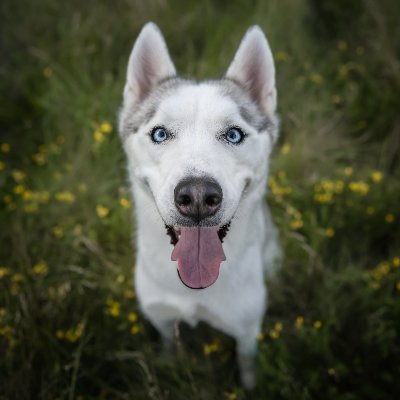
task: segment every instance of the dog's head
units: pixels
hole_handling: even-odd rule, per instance
[[[268,168],[268,158],[277,136],[275,73],[272,54],[263,32],[256,26],[249,29],[224,77],[214,81],[196,82],[178,77],[162,35],[156,25],[149,23],[144,27],[135,43],[129,60],[126,85],[124,91],[124,101],[120,116],[120,132],[129,163],[129,170],[133,184],[139,185],[151,194],[174,247],[172,259],[178,261],[180,278],[188,287],[199,288],[210,286],[217,279],[220,263],[225,257],[221,243],[240,204],[257,188],[259,193],[263,194]]]

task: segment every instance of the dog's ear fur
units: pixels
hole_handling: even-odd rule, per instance
[[[275,69],[272,53],[266,38],[260,27],[256,25],[249,28],[241,42],[232,62],[226,73],[225,77],[235,81],[246,89],[250,96],[260,107],[265,112],[269,115],[275,114],[276,106]]]
[[[130,104],[135,104],[143,100],[156,85],[161,81],[176,75],[176,71],[173,63],[170,57],[165,41],[161,32],[155,24],[150,22],[143,27],[135,43],[129,59],[127,74],[127,79],[124,91],[124,101]]]

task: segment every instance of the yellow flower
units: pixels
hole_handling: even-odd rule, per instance
[[[349,66],[344,64],[345,65],[340,65],[338,69],[339,75],[340,77],[344,78],[348,76],[349,72]]]
[[[38,263],[33,266],[33,270],[34,274],[39,275],[45,274],[46,273],[48,269],[48,265],[47,264],[44,260],[40,260]]]
[[[320,74],[316,73],[315,73],[311,75],[310,78],[311,81],[316,84],[319,85],[323,82],[323,78]]]
[[[16,273],[12,275],[11,280],[13,283],[17,283],[21,282],[25,280],[25,277],[20,273]]]
[[[130,332],[133,336],[134,335],[138,334],[140,331],[140,329],[139,325],[135,324],[131,326]]]
[[[328,372],[329,375],[333,376],[337,373],[336,372],[334,368],[329,368],[327,372]]]
[[[23,200],[28,201],[32,199],[33,195],[32,191],[28,190],[26,190],[22,195]]]
[[[137,313],[135,312],[131,312],[130,314],[129,312],[128,319],[131,322],[136,322],[138,318]]]
[[[396,268],[398,268],[400,265],[400,258],[398,257],[394,257],[392,261],[393,266]]]
[[[118,317],[120,313],[120,303],[116,301],[112,301],[110,305],[109,306],[109,311],[110,315],[114,317]]]
[[[290,58],[289,57],[288,53],[284,51],[282,51],[278,52],[275,56],[275,59],[278,61],[286,61]]]
[[[382,180],[383,176],[382,172],[378,171],[373,171],[371,174],[371,179],[374,183],[378,183]]]
[[[57,225],[53,227],[52,230],[53,235],[57,238],[62,238],[64,235],[64,230],[62,226],[58,225]]]
[[[369,272],[370,277],[377,282],[381,281],[390,271],[390,264],[387,262],[382,262],[378,264],[376,268],[375,268]]]
[[[44,165],[46,162],[46,157],[44,153],[38,152],[33,155],[32,158],[35,162],[37,164],[40,166]]]
[[[125,280],[125,276],[121,274],[117,276],[116,281],[118,284],[122,284]]]
[[[103,133],[107,133],[105,134],[111,133],[113,128],[112,129],[112,125],[108,122],[102,122],[100,126],[100,131]]]
[[[344,186],[344,182],[341,180],[337,180],[335,183],[335,185],[334,189],[335,193],[339,194],[343,192]]]
[[[291,145],[288,143],[284,143],[282,146],[281,150],[280,151],[281,154],[286,155],[290,153],[291,149]]]
[[[237,400],[238,398],[236,393],[232,392],[224,392],[224,396],[228,399],[226,400]]]
[[[126,198],[121,198],[119,201],[120,205],[124,208],[129,208],[131,204],[129,200]]]
[[[65,192],[60,192],[55,194],[55,199],[60,202],[71,203],[73,203],[75,200],[75,195],[72,193],[68,191],[63,191]]]
[[[9,268],[4,267],[0,267],[0,279],[1,279],[10,273],[10,272]]]
[[[15,194],[20,195],[25,191],[25,187],[22,185],[18,185],[16,186],[15,186],[13,191],[14,191]]]
[[[264,340],[265,338],[265,336],[263,332],[259,332],[261,333],[258,333],[257,337],[257,341],[261,341],[260,342]]]
[[[274,328],[275,331],[280,332],[283,330],[283,324],[280,322],[276,322]]]
[[[220,342],[218,339],[214,339],[212,342],[203,346],[203,351],[206,356],[218,351],[220,348]]]
[[[49,78],[53,75],[53,69],[50,67],[48,66],[44,68],[42,72],[44,76],[44,77]]]
[[[343,170],[344,175],[347,176],[351,176],[353,173],[353,168],[351,167],[345,167]]]
[[[400,291],[400,281],[397,281],[396,286],[397,291]]]
[[[325,230],[325,234],[328,238],[332,238],[335,234],[335,230],[332,228],[328,228]]]
[[[75,328],[72,328],[67,330],[63,336],[62,333],[60,338],[62,338],[64,336],[66,340],[67,340],[72,343],[74,343],[80,339],[84,331],[84,325],[85,324],[81,323]]]
[[[79,192],[84,193],[87,191],[87,184],[83,183],[80,183],[78,186],[78,188]]]
[[[344,40],[340,40],[337,45],[338,49],[341,51],[346,51],[348,47],[348,45],[346,41]]]
[[[0,171],[3,171],[5,168],[5,163],[1,161],[0,162]]]
[[[349,189],[354,192],[362,195],[366,195],[369,191],[369,185],[366,183],[362,181],[353,181],[349,183]]]
[[[128,289],[124,292],[124,296],[128,299],[133,299],[135,296],[135,294],[133,290],[129,289]]]
[[[57,330],[56,332],[56,336],[58,339],[62,339],[66,336],[65,335],[64,331],[60,330]]]
[[[10,144],[6,143],[2,143],[0,148],[3,153],[9,153],[11,149],[11,148]]]
[[[270,338],[276,340],[274,339],[278,339],[280,335],[278,331],[274,329],[270,331],[269,334]]]
[[[78,236],[81,235],[82,231],[82,225],[80,224],[76,224],[73,229],[73,234],[74,236]]]
[[[394,215],[390,213],[385,216],[385,221],[390,224],[393,223],[394,219]]]
[[[105,139],[103,133],[100,131],[96,130],[93,134],[93,137],[96,142],[100,143],[104,142]]]
[[[318,193],[314,195],[314,199],[315,201],[323,204],[326,203],[330,203],[332,200],[332,194],[330,193],[324,193],[318,194]]]
[[[301,220],[303,219],[293,219],[290,224],[290,227],[295,230],[302,228],[304,225],[303,221]]]
[[[11,174],[13,178],[17,183],[21,183],[21,182],[25,181],[26,177],[26,173],[22,171],[17,169],[13,169],[11,173]]]
[[[296,329],[299,329],[303,327],[304,323],[304,317],[302,316],[297,316],[295,320],[295,325]]]
[[[30,214],[30,213],[34,213],[38,211],[38,204],[36,203],[31,203],[24,205],[23,209],[25,213]]]
[[[313,323],[313,327],[316,329],[320,329],[322,326],[322,322],[318,320],[317,320]]]
[[[107,217],[110,211],[109,209],[101,205],[97,205],[96,208],[96,212],[98,216],[98,217],[103,218]]]

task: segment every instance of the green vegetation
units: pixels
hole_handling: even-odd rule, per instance
[[[140,0],[95,1],[3,0],[0,6],[2,62],[0,66],[0,224],[0,399],[305,399],[400,399],[400,384],[397,376],[400,363],[400,183],[399,179],[400,117],[400,28],[398,21],[400,6],[396,0],[373,1],[295,0],[184,1]],[[204,325],[194,330],[181,326],[176,358],[163,354],[156,332],[140,315],[131,282],[134,255],[131,237],[131,206],[115,118],[121,99],[127,61],[134,40],[142,25],[150,19],[161,25],[179,72],[200,78],[220,76],[227,67],[246,28],[256,22],[265,30],[276,58],[280,113],[282,120],[281,138],[272,161],[269,200],[286,255],[283,267],[269,282],[269,305],[258,353],[258,389],[250,396],[239,385],[233,341]]]

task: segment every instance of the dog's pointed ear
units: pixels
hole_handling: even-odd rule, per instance
[[[249,28],[241,42],[232,62],[226,73],[226,77],[235,81],[246,89],[252,98],[261,108],[266,113],[272,115],[276,109],[275,67],[271,50],[266,38],[260,27],[256,25]]]
[[[161,32],[155,23],[150,22],[143,27],[135,43],[128,62],[127,79],[124,91],[124,98],[127,102],[135,104],[143,100],[156,85],[161,81],[176,75],[176,71],[173,63],[170,57],[165,41]]]

